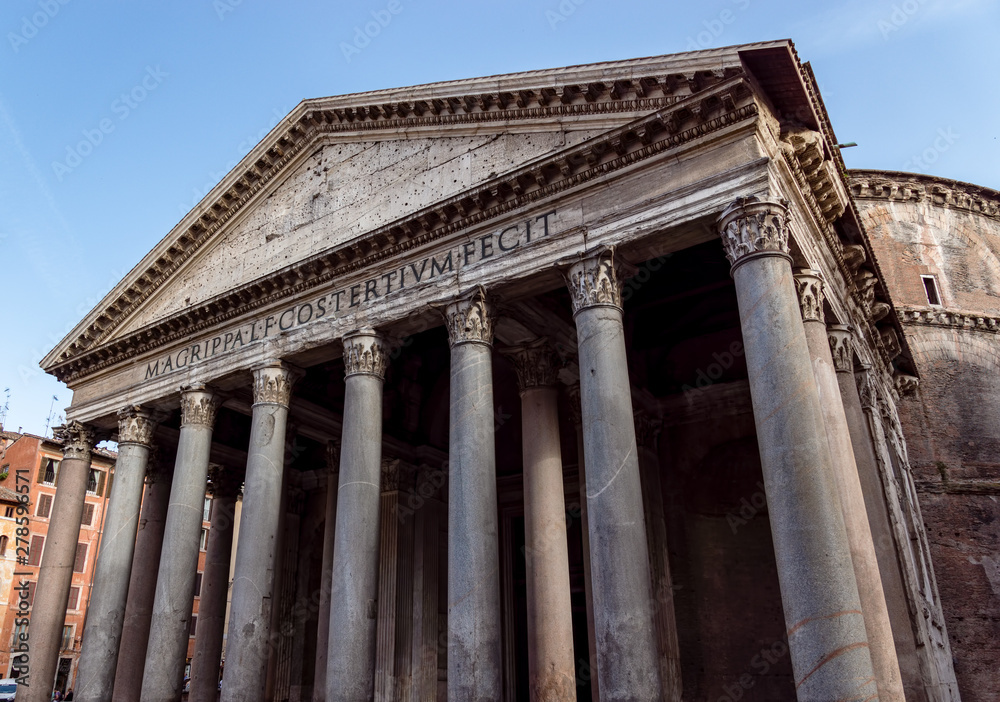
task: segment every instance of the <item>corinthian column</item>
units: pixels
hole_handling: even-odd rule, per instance
[[[202,581],[194,654],[192,660],[189,702],[215,702],[218,695],[219,672],[223,643],[235,517],[236,503],[242,476],[235,470],[212,464],[210,471],[210,487],[212,495],[211,521]]]
[[[326,684],[326,702],[366,702],[373,698],[377,614],[382,431],[382,395],[385,369],[388,359],[381,339],[374,330],[361,330],[344,337],[345,401],[341,443],[340,480],[338,489],[329,630],[330,634]]]
[[[566,277],[572,300],[579,348],[580,387],[586,468],[586,493],[598,668],[602,702],[661,700],[656,637],[654,631],[648,552],[636,440],[621,305],[621,279],[613,249],[604,249],[571,266]]]
[[[269,652],[268,647],[273,599],[275,553],[281,514],[286,425],[292,388],[296,375],[287,364],[275,361],[253,369],[253,405],[241,520],[235,561],[222,696],[222,702],[243,702],[247,700],[263,700]]]
[[[142,702],[175,702],[180,699],[183,685],[183,668],[186,660],[206,484],[212,433],[218,404],[214,394],[202,384],[181,389],[181,425],[161,552],[140,698]]]
[[[83,644],[75,688],[76,699],[86,702],[111,702],[126,604],[143,489],[152,436],[155,426],[148,413],[137,407],[127,407],[118,413],[119,424],[118,453],[115,469],[115,477],[107,509],[83,638]]]
[[[452,702],[499,700],[501,692],[500,602],[492,364],[493,312],[484,289],[478,288],[446,307],[445,314],[451,349],[449,433],[448,597],[448,699]]]
[[[862,612],[826,434],[822,410],[793,281],[788,247],[789,219],[786,205],[744,197],[731,205],[720,218],[718,224],[736,288],[761,461],[792,664],[799,702],[876,699],[877,695]]]
[[[19,687],[18,698],[30,702],[49,702],[57,667],[61,640],[90,468],[91,452],[95,442],[94,432],[91,428],[75,421],[54,430],[54,437],[63,443],[63,460],[60,466],[58,487],[47,532],[30,619],[30,655],[31,679],[35,682],[29,687]]]
[[[512,362],[517,372],[522,405],[522,429],[528,625],[529,692],[532,701],[576,701],[576,690],[565,503],[563,491],[563,470],[559,434],[557,378],[558,358],[546,342],[540,341],[503,352]]]

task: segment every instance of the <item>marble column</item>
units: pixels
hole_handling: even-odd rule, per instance
[[[181,427],[165,525],[140,697],[142,702],[177,702],[182,694],[184,666],[186,661],[206,485],[213,426],[218,406],[216,396],[203,385],[184,387],[181,398]]]
[[[546,341],[540,341],[503,352],[517,370],[522,414],[523,484],[525,524],[525,544],[528,633],[529,695],[532,701],[576,701],[576,678],[574,657],[566,514],[559,427],[557,378],[558,358]]]
[[[603,702],[661,700],[661,689],[654,628],[648,552],[621,302],[621,277],[613,249],[604,249],[587,257],[570,267],[567,276],[577,330],[586,476],[586,495],[591,558],[591,572],[601,698]]]
[[[237,498],[242,480],[241,472],[212,464],[209,475],[209,486],[212,496],[211,520],[201,590],[194,654],[192,660],[189,702],[215,702],[218,696],[219,675],[223,644]]]
[[[788,243],[790,225],[787,206],[750,197],[735,201],[719,218],[718,225],[735,284],[763,475],[792,665],[799,702],[876,699],[877,693],[858,591],[826,433],[819,392],[816,385],[792,275]]]
[[[118,455],[115,467],[115,478],[107,507],[83,636],[83,644],[75,686],[75,698],[85,702],[111,702],[134,551],[145,476],[150,450],[150,444],[155,425],[147,412],[137,407],[127,407],[119,412]]]
[[[499,700],[501,693],[501,629],[498,528],[494,433],[495,425],[492,364],[493,311],[484,289],[479,287],[447,306],[444,314],[451,347],[449,433],[448,580],[447,589],[448,611],[447,685],[449,702],[480,702]]]
[[[60,647],[91,463],[91,451],[95,442],[95,435],[91,428],[76,421],[72,421],[54,430],[54,437],[63,444],[63,459],[60,465],[57,490],[48,527],[29,623],[31,686],[19,690],[17,699],[29,702],[49,702],[56,674]]]
[[[326,677],[330,624],[330,615],[332,584],[332,575],[339,478],[339,444],[331,440],[327,445],[326,461],[328,470],[325,511],[323,546],[321,570],[321,585],[317,629],[317,640],[314,671],[313,702],[326,702]]]
[[[149,637],[158,570],[169,500],[173,463],[155,452],[148,466],[131,571],[112,700],[114,702],[134,702],[140,697],[144,664]]]
[[[330,633],[326,686],[326,702],[366,702],[374,697],[374,684],[379,548],[380,492],[382,442],[382,401],[384,375],[388,357],[380,337],[374,330],[360,330],[344,337],[345,392],[344,421],[341,440],[340,479],[338,490],[330,617]]]
[[[635,414],[638,451],[651,575],[651,585],[654,597],[654,623],[656,628],[663,699],[667,702],[681,702],[682,686],[680,654],[674,607],[673,588],[668,555],[666,522],[663,507],[659,456],[657,450],[658,438],[661,428],[661,422],[644,411]]]
[[[243,501],[234,568],[222,695],[221,702],[240,702],[263,699],[269,652],[269,639],[275,574],[273,569],[280,522],[284,472],[285,440],[289,401],[296,374],[288,365],[277,360],[253,369],[253,405]]]
[[[578,478],[579,504],[581,523],[581,536],[583,555],[585,601],[588,635],[588,662],[592,699],[596,702],[600,700],[595,621],[593,600],[591,568],[591,556],[589,536],[589,524],[586,495],[586,473],[582,418],[582,412],[579,381],[567,387],[568,399],[576,434],[578,465]]]
[[[421,702],[438,699],[438,682],[439,662],[443,644],[439,629],[439,593],[440,515],[443,505],[435,499],[427,499],[417,509],[414,519],[413,632],[411,659],[411,673],[408,702]],[[424,480],[421,485],[430,484]]]

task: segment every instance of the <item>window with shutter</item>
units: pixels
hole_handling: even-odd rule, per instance
[[[83,573],[85,569],[88,548],[88,544],[84,543],[78,543],[74,564],[74,572]]]
[[[33,602],[34,593],[35,595],[36,582],[33,581],[28,583],[28,602],[30,608]]]
[[[200,597],[201,591],[203,572],[197,572],[196,575],[195,585],[194,592],[194,596]]]
[[[98,496],[103,496],[103,493],[107,475],[106,471],[98,471],[98,483],[96,492]]]
[[[80,587],[71,587],[70,589],[67,610],[74,610],[78,609],[80,592]]]
[[[7,546],[8,548],[9,537],[5,535],[0,536],[0,557],[6,556]]]
[[[95,510],[95,505],[91,503],[85,503],[81,524],[84,526],[91,526],[93,522]]]
[[[61,644],[61,650],[69,651],[73,649],[74,639],[74,626],[70,625],[63,625],[63,634]]]
[[[59,463],[53,459],[43,458],[40,467],[37,479],[39,483],[48,484],[55,484],[58,472]]]
[[[48,518],[50,515],[52,503],[52,496],[48,494],[40,494],[36,511],[36,516],[42,518]]]
[[[197,615],[192,615],[191,619],[189,632],[189,636],[193,637],[196,635]]]
[[[41,535],[32,535],[30,543],[28,565],[31,566],[37,566],[40,564],[45,537]]]

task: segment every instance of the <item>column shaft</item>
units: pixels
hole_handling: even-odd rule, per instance
[[[327,456],[328,472],[325,509],[324,532],[321,573],[321,585],[317,629],[317,641],[314,671],[313,702],[326,702],[326,678],[330,623],[330,615],[332,584],[332,575],[339,479],[339,449],[332,442],[328,445]]]
[[[177,702],[182,694],[184,668],[186,660],[193,598],[213,424],[217,407],[215,397],[202,386],[185,390],[182,396],[182,419],[158,573],[140,698],[142,702]]]
[[[326,691],[326,702],[367,702],[373,698],[375,659],[379,544],[380,482],[382,444],[382,388],[386,358],[379,337],[371,330],[350,335],[344,339],[345,385],[345,404],[341,443],[340,480],[338,490],[330,615]]]
[[[293,374],[287,366],[276,362],[254,369],[254,401],[240,525],[234,569],[222,696],[222,702],[243,702],[247,700],[263,700],[269,652],[269,639],[275,575],[273,568],[280,521],[284,474],[285,437]]]
[[[794,287],[788,251],[788,215],[786,207],[749,198],[735,202],[720,219],[720,229],[733,270],[776,561],[793,668],[799,702],[874,699],[877,694],[839,497],[833,480],[829,447],[823,426],[822,412]]]
[[[415,516],[414,572],[413,599],[414,604],[413,639],[411,659],[411,673],[408,702],[420,702],[437,699],[439,659],[441,648],[438,624],[439,602],[439,516],[440,504],[435,501],[427,501],[418,510]]]
[[[140,698],[144,663],[148,644],[158,568],[162,546],[171,485],[170,477],[171,471],[169,466],[164,470],[155,468],[147,474],[130,578],[112,700],[114,702],[133,702]]]
[[[236,491],[215,489],[212,504],[211,522],[202,581],[194,655],[192,661],[189,702],[215,702],[218,696],[218,685],[223,642],[235,519]]]
[[[77,422],[72,422],[55,430],[55,436],[63,442],[64,457],[60,467],[57,489],[45,542],[29,623],[31,686],[19,689],[18,699],[28,702],[49,702],[55,678],[63,629],[90,469],[90,452],[93,446],[93,434],[90,429]]]
[[[580,262],[569,270],[569,285],[574,304],[579,351],[582,413],[586,467],[586,494],[591,557],[591,570],[601,701],[661,700],[661,693],[653,618],[648,552],[622,314],[619,276],[610,249]]]
[[[492,312],[483,290],[479,289],[447,308],[446,317],[451,344],[450,385],[448,550],[448,677],[448,698],[450,702],[493,702],[501,697],[500,591],[494,429],[495,422],[492,381]]]
[[[87,615],[81,655],[75,687],[75,698],[85,702],[111,702],[132,564],[143,488],[150,448],[150,441],[154,426],[145,412],[133,407],[119,412],[119,441],[114,483],[108,504]]]

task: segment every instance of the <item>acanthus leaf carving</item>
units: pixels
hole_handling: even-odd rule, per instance
[[[181,426],[192,425],[199,425],[213,427],[219,404],[217,397],[203,385],[186,386],[182,388],[181,401]]]
[[[817,271],[809,269],[801,269],[793,276],[803,321],[811,321],[824,322],[824,311],[823,306],[824,298],[823,283]]]
[[[444,316],[451,346],[467,343],[477,343],[491,345],[493,341],[494,325],[493,304],[483,286],[479,286],[445,307]]]
[[[137,406],[127,406],[117,413],[119,427],[118,444],[132,443],[150,447],[156,424],[149,412]]]
[[[280,362],[269,362],[253,369],[253,392],[254,404],[276,404],[288,407],[290,400],[293,386],[300,374],[288,365]]]
[[[786,203],[762,201],[755,196],[736,199],[720,216],[717,223],[727,258],[734,268],[749,257],[756,255],[774,255],[789,256],[789,211]]]
[[[616,261],[614,247],[607,247],[592,254],[571,266],[566,275],[566,280],[572,301],[574,315],[584,309],[600,306],[622,308],[622,276]]]
[[[96,442],[96,433],[92,427],[74,420],[53,429],[53,435],[56,440],[62,443],[64,460],[75,459],[89,462],[91,454]]]
[[[500,353],[510,360],[517,373],[519,389],[522,393],[527,389],[538,387],[550,387],[555,385],[560,364],[558,356],[546,339],[538,339],[522,346],[503,349]]]
[[[345,378],[354,375],[371,375],[383,381],[388,363],[388,354],[382,339],[373,329],[359,331],[346,335],[343,340],[344,346],[344,354]]]

